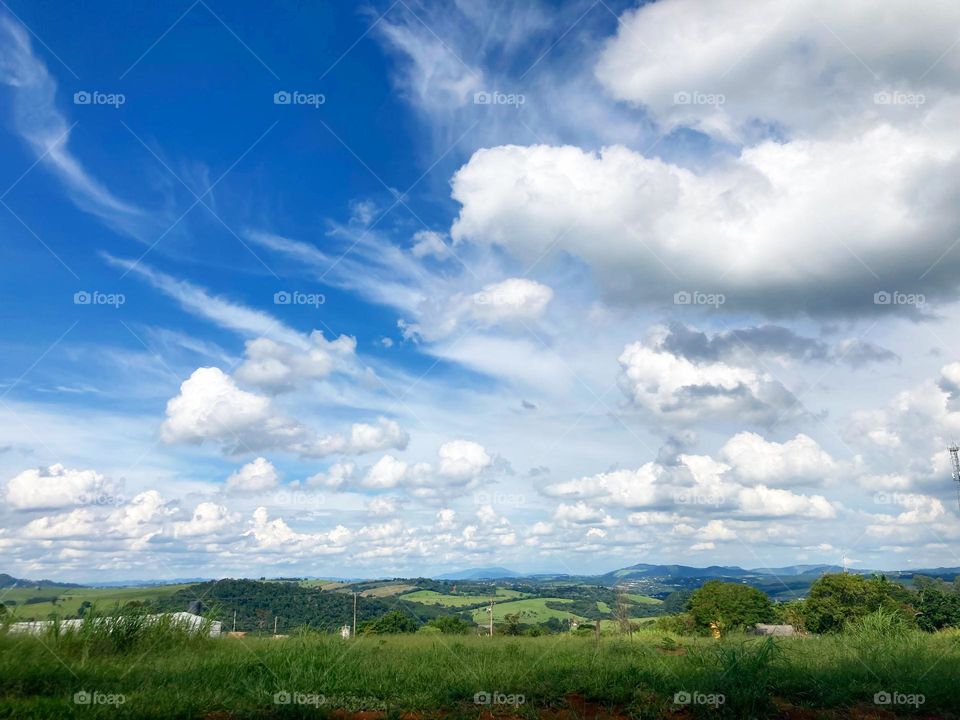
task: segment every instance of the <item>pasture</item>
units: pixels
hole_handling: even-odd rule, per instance
[[[349,640],[313,633],[285,638],[236,638],[146,637],[116,646],[110,638],[0,637],[0,717],[24,719],[57,718],[187,718],[230,719],[328,717],[360,719],[446,717],[548,717],[558,720],[585,718],[716,717],[875,718],[899,716],[956,717],[956,677],[960,667],[960,634],[911,632],[897,637],[839,635],[771,640],[732,635],[718,641],[642,631],[631,639],[578,637],[569,633],[534,638],[427,635],[366,636]]]
[[[553,598],[528,598],[524,599],[495,603],[493,611],[495,623],[502,623],[508,615],[519,614],[521,623],[529,624],[546,622],[552,618],[560,620],[583,620],[580,616],[568,611],[548,607],[547,603],[563,605],[572,604],[572,600]],[[489,611],[488,607],[476,608],[472,613],[473,622],[483,625],[489,622]]]
[[[190,585],[188,584],[104,588],[80,587],[76,588],[34,587],[17,587],[0,589],[0,603],[13,600],[17,605],[8,605],[7,610],[18,620],[45,620],[51,615],[63,617],[75,616],[83,602],[88,602],[103,610],[118,604],[125,604],[131,602],[145,602],[170,595]],[[44,598],[43,602],[32,602],[40,598]]]
[[[452,608],[470,607],[490,602],[492,596],[498,602],[505,600],[518,599],[526,596],[521,592],[497,586],[495,595],[441,593],[431,590],[420,590],[401,595],[403,600],[429,605],[435,605]]]

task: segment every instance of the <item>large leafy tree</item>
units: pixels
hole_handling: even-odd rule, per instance
[[[905,606],[909,596],[902,586],[889,582],[883,577],[868,578],[864,576],[850,573],[824,574],[811,585],[804,612],[806,628],[813,632],[820,633],[840,631],[845,625],[881,608],[908,616]]]
[[[697,628],[702,629],[709,628],[713,622],[722,629],[742,628],[774,620],[774,613],[769,598],[762,591],[744,584],[724,582],[719,580],[711,580],[692,593],[688,602],[688,610]]]
[[[935,631],[947,627],[955,627],[960,626],[960,595],[952,591],[952,587],[940,582],[917,582],[915,577],[915,586],[917,590],[917,597],[913,605],[917,613],[916,618],[917,624],[920,629],[928,631]]]

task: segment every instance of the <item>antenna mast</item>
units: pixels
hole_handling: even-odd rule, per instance
[[[955,443],[948,447],[948,449],[951,458],[952,470],[952,478],[957,484],[958,502],[958,506],[960,506],[960,447]]]

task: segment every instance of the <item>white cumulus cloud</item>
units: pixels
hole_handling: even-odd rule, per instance
[[[101,502],[100,498],[116,495],[117,486],[101,474],[91,469],[84,470],[67,468],[60,464],[55,464],[48,467],[25,470],[14,477],[6,484],[5,500],[11,507],[22,510],[62,508],[77,505]]]
[[[266,458],[258,457],[235,472],[228,477],[226,488],[228,492],[239,493],[251,493],[262,492],[273,489],[277,486],[279,479],[278,473],[272,464]]]

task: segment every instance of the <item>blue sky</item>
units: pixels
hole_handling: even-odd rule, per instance
[[[958,514],[945,445],[960,433],[960,366],[950,329],[957,301],[957,145],[950,118],[959,100],[956,9],[938,6],[916,17],[904,2],[877,14],[783,0],[760,9],[707,8],[682,0],[656,2],[276,4],[199,2],[132,9],[114,2],[69,9],[10,1],[0,9],[0,235],[3,239],[0,438],[0,543],[12,574],[73,579],[282,574],[414,574],[497,563],[522,570],[599,571],[645,561],[764,566],[820,561],[882,568],[955,565]]]

